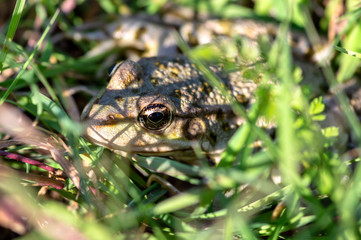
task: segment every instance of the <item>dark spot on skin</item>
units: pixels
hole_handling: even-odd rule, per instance
[[[173,90],[170,94],[170,96],[172,96],[179,99],[182,97],[181,91],[178,89]]]
[[[170,73],[168,74],[173,78],[178,78],[178,76],[180,72],[178,68],[172,68]]]
[[[224,111],[220,110],[218,112],[217,110],[216,116],[216,120],[219,121],[223,121],[225,119],[226,115],[226,113]]]
[[[236,94],[235,96],[238,102],[245,106],[249,104],[249,98],[242,94]]]
[[[222,122],[221,125],[221,129],[226,132],[228,132],[230,129],[230,125],[226,122]]]
[[[139,91],[139,89],[137,88],[130,88],[130,90],[132,93],[133,94],[137,95]]]
[[[211,156],[206,156],[207,158],[207,162],[210,167],[212,167],[216,166],[216,164],[215,160],[210,157]]]
[[[201,81],[201,84],[199,88],[199,91],[202,92],[206,93],[208,95],[213,91],[213,87],[207,82],[205,81]]]
[[[261,151],[263,151],[261,150],[265,147],[259,146],[254,146],[254,148],[252,150],[252,154],[255,154]]]
[[[271,139],[275,140],[276,138],[276,128],[272,127],[273,128],[267,129],[267,132]]]
[[[159,78],[151,78],[150,81],[153,86],[157,86],[159,83]]]
[[[115,100],[118,102],[120,102],[124,101],[124,97],[118,96],[116,98],[115,96]]]
[[[170,77],[175,78],[179,77],[178,76],[176,73],[172,72],[169,73]]]
[[[159,62],[156,62],[154,63],[156,67],[160,70],[164,71],[168,69],[167,68],[163,63]]]
[[[208,139],[210,143],[213,147],[216,145],[217,141],[217,134],[213,132],[210,132]]]

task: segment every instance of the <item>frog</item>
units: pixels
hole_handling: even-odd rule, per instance
[[[228,141],[239,127],[247,120],[235,114],[230,105],[230,100],[224,96],[218,88],[212,86],[198,69],[183,55],[178,56],[142,58],[138,62],[129,59],[116,64],[110,72],[110,79],[106,88],[83,111],[83,118],[87,125],[86,130],[86,136],[89,140],[124,156],[131,156],[135,154],[166,157],[185,162],[191,163],[196,162],[200,155],[217,162]],[[247,111],[255,101],[255,92],[259,83],[253,79],[242,78],[242,71],[226,71],[219,65],[211,65],[210,70],[219,78],[221,82],[235,98]],[[264,119],[259,121],[258,125],[268,129],[274,128],[272,121]]]
[[[229,101],[220,90],[212,86],[203,75],[185,56],[175,52],[160,51],[156,44],[150,55],[156,55],[151,57],[146,56],[132,57],[115,65],[110,74],[109,82],[106,88],[93,100],[89,103],[83,112],[82,118],[86,123],[86,136],[90,141],[127,157],[137,154],[145,156],[155,156],[168,157],[179,161],[194,162],[202,156],[217,164],[220,159],[220,155],[226,147],[229,140],[237,130],[246,120],[234,113]],[[223,57],[235,59],[239,58],[239,51],[235,48],[230,47],[232,43],[241,41],[247,54],[256,49],[256,57],[251,61],[264,62],[259,45],[260,38],[267,37],[270,43],[276,38],[279,26],[273,23],[265,23],[248,19],[221,20],[217,19],[206,19],[198,22],[184,21],[178,26],[179,36],[192,46],[202,47],[215,44],[216,50],[225,53]],[[244,77],[249,67],[238,67],[230,71],[220,64],[211,64],[210,69],[219,79],[230,93],[247,111],[257,99],[255,93],[260,85],[256,79],[248,79]],[[299,32],[291,31],[288,38],[292,51],[294,63],[302,69],[303,83],[312,87],[312,93],[318,96],[325,83],[321,72],[312,60],[315,55],[306,36]],[[168,35],[171,30],[153,22],[141,20],[132,21],[133,17],[127,18],[123,16],[121,21],[113,24],[110,32],[116,33],[119,29],[123,29],[127,19],[143,29],[142,34],[152,35],[155,31],[146,31],[148,25],[154,28],[166,29],[166,37],[172,40],[173,34]],[[262,118],[256,123],[269,132],[273,132],[276,125],[273,120]],[[249,62],[247,58],[244,66],[255,66],[254,62]],[[235,49],[229,57],[227,49]],[[177,40],[168,41],[177,45]],[[245,59],[238,59],[238,62],[244,62]]]

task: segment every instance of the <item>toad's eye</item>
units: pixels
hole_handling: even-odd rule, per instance
[[[138,116],[138,120],[141,125],[145,128],[151,130],[160,130],[164,129],[169,126],[171,122],[173,117],[172,113],[168,107],[162,104],[150,104],[142,109],[139,114]]]

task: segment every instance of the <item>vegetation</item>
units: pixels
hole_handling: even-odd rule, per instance
[[[76,31],[86,24],[112,22],[120,15],[147,14],[157,16],[165,13],[165,0],[147,0],[125,1],[117,0],[89,1],[81,0],[47,1],[0,1],[0,41],[2,45],[0,57],[0,217],[1,235],[23,239],[296,239],[361,239],[361,185],[361,173],[358,150],[361,143],[361,130],[359,121],[342,89],[341,83],[358,78],[361,48],[360,2],[353,0],[308,1],[304,0],[269,0],[239,1],[225,0],[171,1],[192,10],[194,17],[205,15],[215,16],[221,19],[248,17],[258,20],[277,22],[280,27],[275,40],[258,38],[259,49],[244,49],[235,37],[239,58],[248,61],[262,55],[262,61],[256,72],[246,71],[245,75],[260,81],[256,102],[247,112],[238,102],[231,103],[235,112],[248,120],[234,135],[217,166],[191,165],[164,158],[138,156],[128,159],[90,143],[83,138],[79,112],[96,92],[106,85],[106,70],[115,61],[126,58],[129,47],[119,47],[115,50],[89,55],[98,43],[91,39],[76,40]],[[292,58],[292,48],[287,41],[289,29],[297,29],[308,34],[317,57],[315,64],[319,65],[328,83],[327,91],[334,94],[345,121],[343,125],[327,126],[320,124],[326,117],[323,97],[315,97],[312,84],[301,84],[303,74]],[[206,60],[226,61],[226,53],[235,51],[230,45],[218,52],[201,46],[191,49],[180,40],[179,47],[205,75],[212,85],[223,88],[205,65]],[[155,174],[170,182],[190,186],[178,194],[174,194],[156,181],[147,182],[148,177]],[[257,120],[264,116],[272,118],[278,123],[274,140],[257,125]],[[262,142],[262,149],[256,152],[251,146],[257,140]],[[142,50],[133,49],[136,54],[142,55]],[[226,97],[232,98],[226,90],[222,89]]]

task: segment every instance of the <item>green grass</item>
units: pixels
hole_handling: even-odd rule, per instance
[[[316,50],[321,44],[320,38],[327,34],[331,17],[340,6],[337,0],[329,1],[323,13],[313,11],[309,1],[255,1],[252,7],[241,6],[232,1],[177,1],[200,13],[211,13],[221,18],[240,17],[267,19],[271,16],[281,25],[274,42],[259,38],[259,50],[242,49],[239,38],[218,52],[203,46],[190,49],[180,39],[179,46],[191,61],[201,70],[212,85],[219,88],[224,96],[230,101],[234,112],[247,120],[230,140],[217,166],[211,167],[206,164],[194,166],[164,158],[136,156],[132,159],[127,159],[90,143],[81,136],[82,127],[79,121],[79,113],[91,97],[87,92],[100,90],[106,83],[106,67],[125,56],[124,49],[91,57],[84,56],[96,44],[91,41],[76,42],[68,38],[53,44],[56,36],[88,21],[105,21],[125,12],[158,14],[164,1],[133,0],[129,6],[119,1],[101,1],[101,4],[92,3],[93,13],[84,1],[76,1],[76,12],[59,14],[59,1],[18,1],[11,18],[7,19],[0,35],[2,46],[0,66],[3,76],[11,72],[0,84],[0,150],[24,156],[55,168],[51,174],[32,165],[0,157],[0,210],[9,209],[12,214],[26,216],[29,230],[7,215],[10,220],[9,226],[0,218],[0,224],[21,234],[20,239],[56,239],[62,232],[64,239],[187,239],[360,239],[361,175],[358,156],[347,154],[341,147],[342,135],[338,135],[337,128],[321,126],[319,122],[325,118],[325,107],[320,98],[314,98],[309,86],[301,85],[302,75],[292,59],[291,48],[286,40],[288,30],[295,28],[305,30]],[[330,40],[332,54],[328,61],[321,59],[318,63],[329,85],[335,90],[339,83],[357,77],[361,51],[359,41],[361,33],[359,29],[360,11],[357,7],[358,1],[346,1],[347,8],[341,18],[349,23]],[[256,94],[257,100],[247,112],[233,97],[205,65],[208,60],[219,61],[228,66],[226,54],[235,50],[241,61],[253,61],[256,54],[263,56],[262,64],[257,65],[256,72],[246,71],[244,75],[261,82]],[[335,97],[346,120],[347,127],[353,134],[353,143],[360,148],[361,130],[358,118],[351,109],[344,93],[336,91]],[[162,177],[169,176],[168,181],[181,185],[191,185],[177,195],[167,191],[156,181],[147,183],[148,177],[155,174]],[[272,118],[277,124],[275,141],[256,124],[258,119],[265,116]],[[262,150],[255,152],[248,146],[256,140],[263,141]],[[69,97],[67,89],[87,89]],[[37,37],[36,43],[31,44],[25,32]],[[281,183],[275,184],[271,178],[281,176]],[[59,182],[65,186],[57,189]]]

